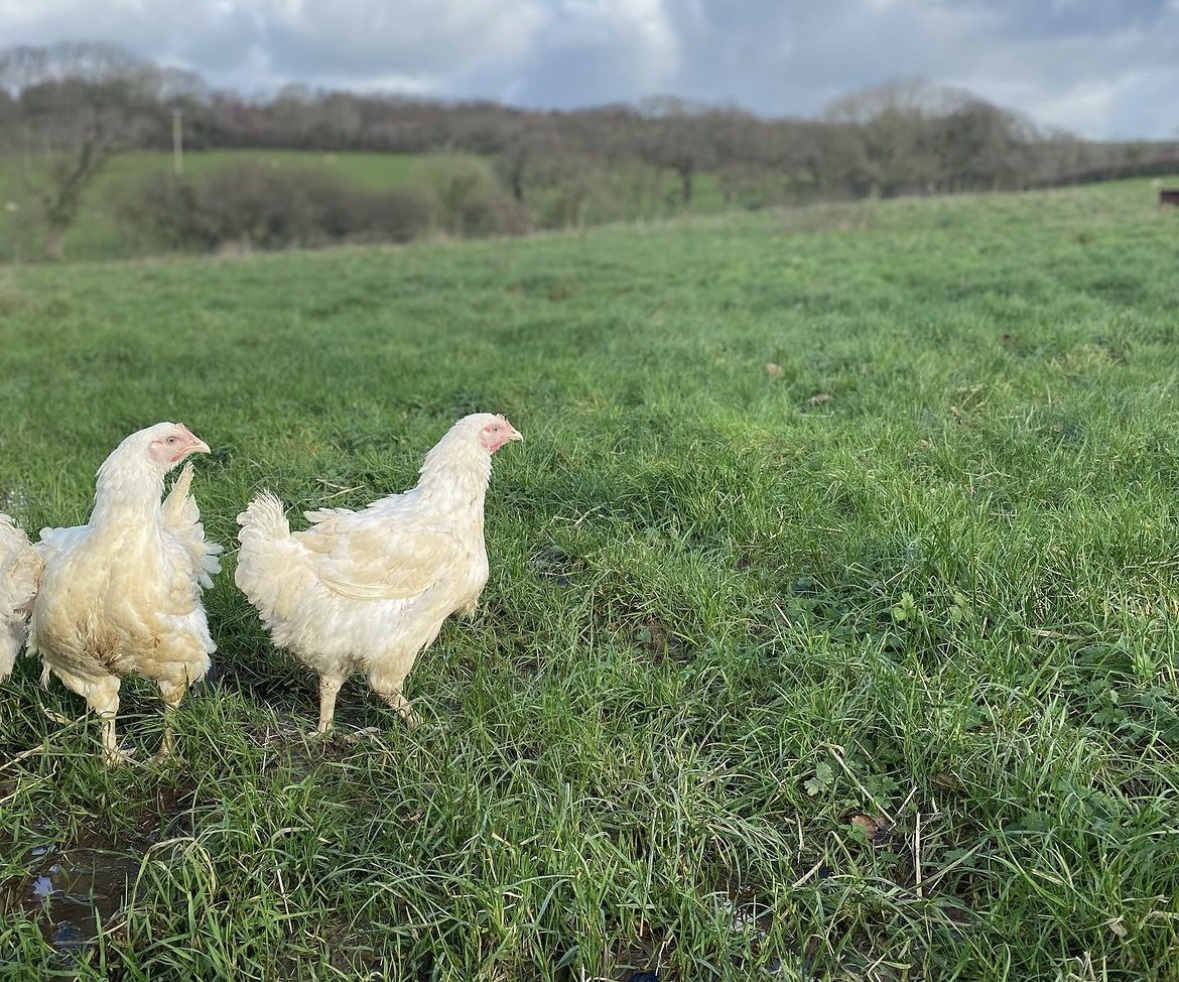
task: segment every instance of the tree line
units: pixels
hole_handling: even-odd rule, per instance
[[[491,161],[497,221],[468,222],[465,231],[523,231],[543,225],[581,225],[590,209],[612,218],[623,212],[610,204],[627,195],[656,195],[671,211],[692,209],[705,174],[724,207],[752,208],[829,199],[1018,189],[1179,167],[1179,145],[1174,142],[1094,142],[1047,128],[969,93],[916,80],[896,80],[834,100],[817,119],[764,119],[734,106],[704,105],[668,96],[572,111],[525,110],[487,101],[440,101],[289,86],[271,97],[253,99],[212,88],[196,74],[155,65],[112,45],[69,42],[45,48],[19,47],[0,52],[0,150],[8,167],[36,186],[49,256],[62,255],[64,234],[76,218],[85,192],[114,155],[130,149],[170,149],[177,124],[187,150],[246,148],[470,154]],[[196,209],[201,189],[160,184],[148,190],[166,211],[186,202]],[[353,200],[350,207],[359,213],[378,204]],[[416,211],[404,200],[392,211]]]

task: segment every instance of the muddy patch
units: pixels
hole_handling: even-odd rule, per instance
[[[49,843],[34,846],[27,854],[28,872],[9,881],[0,892],[0,916],[8,920],[22,912],[39,924],[44,940],[62,952],[81,950],[94,942],[110,920],[125,904],[127,893],[139,870],[142,853],[116,849],[108,842],[94,840],[68,845]]]
[[[0,920],[27,919],[37,924],[46,942],[64,954],[89,948],[116,918],[126,904],[129,891],[133,889],[143,861],[153,843],[171,835],[180,834],[191,824],[193,796],[191,789],[160,786],[153,801],[145,806],[129,832],[125,830],[117,843],[108,832],[82,826],[70,840],[53,838],[47,828],[44,839],[18,843],[0,840],[0,853],[19,858],[15,864],[25,871],[0,882]]]

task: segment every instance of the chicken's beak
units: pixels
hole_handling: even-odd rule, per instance
[[[210,447],[202,440],[181,424],[182,427],[187,434],[190,441],[189,447],[186,453],[202,452],[200,453],[211,453]]]

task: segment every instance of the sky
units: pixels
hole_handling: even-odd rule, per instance
[[[916,79],[967,90],[995,104],[1025,113],[1038,123],[1095,139],[1179,138],[1179,0],[0,0],[0,48],[78,39],[116,43],[157,63],[193,70],[215,87],[266,97],[290,82],[320,88],[392,92],[446,99],[485,98],[516,106],[567,109],[670,95],[702,103],[735,105],[764,116],[817,117],[832,99],[897,78]]]

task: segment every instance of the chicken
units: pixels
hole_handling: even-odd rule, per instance
[[[9,516],[0,513],[0,682],[11,673],[17,655],[26,642],[28,610],[36,591],[40,568],[40,560],[26,535]]]
[[[340,508],[305,512],[313,527],[292,534],[279,499],[267,491],[255,498],[238,518],[240,548],[234,581],[257,608],[276,645],[291,652],[319,676],[320,706],[318,732],[324,733],[332,723],[337,693],[350,673],[365,673],[373,690],[412,726],[418,720],[403,692],[403,684],[419,653],[434,641],[446,617],[459,610],[472,617],[489,573],[484,537],[484,500],[491,473],[491,455],[506,442],[524,438],[503,416],[481,413],[463,417],[426,456],[416,488],[375,501],[359,512]]]
[[[117,744],[115,726],[121,678],[133,673],[155,680],[168,711],[179,705],[187,686],[206,675],[214,648],[201,599],[201,589],[212,586],[211,576],[219,571],[220,546],[206,541],[197,505],[191,494],[192,464],[188,462],[161,504],[165,476],[193,452],[209,453],[209,447],[181,424],[163,422],[129,435],[98,470],[94,509],[86,526],[42,530],[37,549],[44,566],[29,623],[29,648],[43,658],[43,684],[51,672],[103,717],[102,746],[109,763],[127,759]],[[166,726],[160,754],[164,758],[174,750],[171,722]]]

